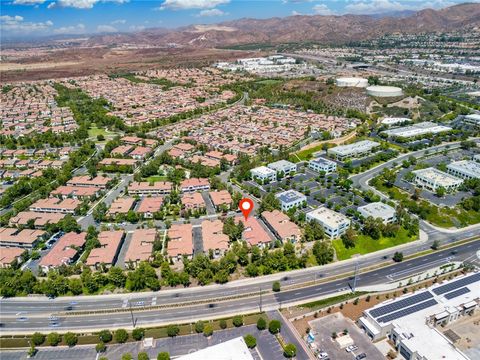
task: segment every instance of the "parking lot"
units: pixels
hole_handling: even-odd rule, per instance
[[[351,360],[360,354],[365,353],[368,360],[383,360],[384,356],[373,344],[370,340],[350,319],[346,318],[340,313],[335,313],[309,322],[310,327],[315,337],[314,343],[318,350],[327,353],[330,360]],[[358,348],[357,350],[350,352],[340,348],[336,341],[332,340],[332,332],[340,334],[345,330],[347,330],[354,343]]]

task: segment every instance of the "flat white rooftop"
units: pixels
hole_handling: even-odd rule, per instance
[[[480,163],[474,161],[468,160],[461,160],[463,161],[459,161],[453,162],[447,165],[447,169],[449,169],[454,170],[474,178],[480,178]]]
[[[365,140],[346,145],[337,146],[329,150],[330,153],[336,154],[342,156],[346,156],[366,152],[380,145],[380,143],[369,140]]]
[[[417,136],[428,134],[432,134],[450,131],[453,129],[447,126],[441,125],[431,122],[422,122],[415,124],[384,131],[383,133],[387,134],[389,136],[394,136],[407,138]]]
[[[234,339],[215,345],[206,348],[177,358],[175,359],[182,360],[250,360],[254,360],[249,350],[244,341],[243,337],[239,337]]]
[[[412,120],[408,118],[398,117],[387,117],[389,118],[385,118],[380,122],[383,124],[390,125],[394,124],[407,122],[411,122]]]
[[[392,207],[384,203],[380,202],[375,202],[357,208],[365,216],[366,214],[366,217],[371,216],[374,218],[380,218],[393,216],[395,213],[395,209]]]
[[[276,175],[276,171],[269,168],[265,166],[261,166],[251,170],[251,173],[255,175],[266,176]]]
[[[444,172],[432,167],[428,168],[412,171],[415,175],[436,184],[440,186],[454,186],[462,183],[464,181],[457,177]]]
[[[349,218],[342,214],[325,207],[320,207],[306,214],[310,219],[316,220],[324,224],[329,227],[334,229],[343,224],[349,224],[350,222]]]

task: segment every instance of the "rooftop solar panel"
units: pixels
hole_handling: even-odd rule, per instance
[[[454,291],[448,293],[444,295],[445,298],[449,300],[462,295],[466,294],[467,293],[471,291],[468,288],[464,287],[459,289],[458,289]]]
[[[473,283],[479,281],[480,281],[480,273],[475,273],[475,274],[447,284],[436,288],[432,290],[436,295],[441,295],[459,288]]]
[[[434,298],[429,300],[415,305],[384,316],[376,320],[379,322],[384,323],[409,315],[427,308],[437,304],[437,302]]]
[[[432,293],[426,291],[401,300],[376,308],[370,311],[371,316],[375,318],[407,307],[423,301],[433,297]]]

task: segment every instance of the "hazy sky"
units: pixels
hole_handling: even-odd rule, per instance
[[[458,0],[330,0],[326,1],[304,0],[166,0],[159,1],[151,0],[136,1],[131,0],[1,0],[1,30],[3,38],[19,36],[35,36],[59,34],[79,34],[138,31],[150,27],[163,27],[172,28],[197,23],[214,23],[246,17],[263,18],[278,16],[322,14],[320,15],[363,14],[377,14],[408,10],[416,10],[426,8],[441,8],[466,1]]]

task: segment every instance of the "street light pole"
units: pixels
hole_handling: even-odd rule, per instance
[[[358,271],[359,266],[358,261],[358,259],[355,264],[355,271],[354,278],[353,289],[352,289],[354,294],[356,291],[356,287]]]
[[[130,300],[129,302],[129,308],[130,310],[132,323],[132,327],[135,328],[135,323],[133,313],[131,302]]]
[[[260,312],[262,312],[262,290],[261,286],[259,287],[260,293],[259,291],[260,298],[259,309],[260,307]]]

